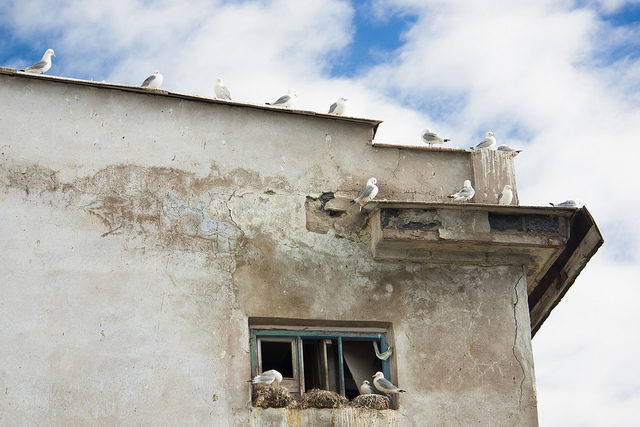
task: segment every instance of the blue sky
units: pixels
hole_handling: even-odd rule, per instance
[[[635,338],[640,325],[634,301],[640,299],[639,230],[636,220],[640,199],[633,191],[640,143],[640,2],[612,0],[484,0],[399,0],[356,2],[337,0],[289,2],[283,0],[226,2],[195,0],[174,5],[171,1],[54,2],[27,0],[0,3],[0,66],[23,67],[37,61],[48,47],[56,49],[52,75],[138,85],[156,68],[165,74],[164,89],[212,97],[215,77],[223,77],[235,100],[258,103],[274,99],[293,86],[298,91],[298,108],[323,111],[340,95],[350,98],[347,114],[382,119],[376,142],[417,145],[422,128],[431,127],[458,147],[474,146],[486,131],[493,130],[499,142],[525,150],[515,161],[521,204],[541,205],[570,198],[582,200],[593,215],[605,236],[605,243],[533,340],[541,425],[633,425],[640,402],[640,373],[632,369],[640,355],[640,344]]]

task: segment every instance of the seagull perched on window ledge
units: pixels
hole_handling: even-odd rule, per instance
[[[400,389],[389,381],[384,378],[384,374],[379,371],[372,377],[374,378],[373,382],[376,389],[386,394],[394,394],[406,392],[406,390]]]
[[[376,392],[368,380],[364,380],[360,386],[359,391],[361,395],[372,394],[376,394]]]
[[[258,375],[251,380],[252,384],[264,384],[271,385],[275,382],[277,387],[282,382],[283,378],[282,374],[276,370],[272,369],[264,372]]]
[[[47,49],[43,56],[41,60],[30,66],[21,71],[39,74],[42,74],[46,72],[50,69],[52,65],[51,56],[55,56],[53,49]]]

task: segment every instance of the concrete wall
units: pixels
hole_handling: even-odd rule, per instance
[[[371,125],[110,89],[0,74],[0,293],[0,424],[286,425],[321,419],[318,424],[361,425],[533,425],[537,424],[535,386],[525,282],[520,268],[503,266],[489,267],[376,262],[372,259],[366,217],[353,208],[337,219],[319,211],[317,196],[328,191],[345,201],[359,194],[369,176],[378,178],[381,198],[404,200],[443,200],[475,173],[470,153],[418,151],[371,147]],[[397,411],[351,413],[355,410],[257,410],[250,406],[248,317],[377,321],[393,322],[394,367],[399,385],[407,390]],[[503,172],[513,166],[505,160]]]

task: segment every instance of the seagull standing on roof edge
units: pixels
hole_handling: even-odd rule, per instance
[[[495,136],[493,132],[489,131],[481,142],[473,148],[471,149],[490,149],[494,147],[496,143],[496,141]]]
[[[372,394],[377,394],[374,388],[373,388],[368,380],[364,380],[360,386],[359,391],[361,395]]]
[[[394,394],[406,392],[406,390],[400,389],[389,381],[384,378],[384,374],[379,371],[372,377],[374,378],[373,382],[376,389],[384,393],[389,394]]]
[[[455,200],[467,201],[474,197],[475,191],[471,185],[471,180],[465,180],[461,189],[456,193],[447,197],[451,198]]]
[[[357,203],[360,207],[360,209],[377,195],[378,191],[377,183],[377,179],[375,177],[371,177],[367,182],[365,189],[361,195],[351,201],[351,203]]]
[[[216,82],[214,86],[214,90],[216,97],[216,98],[226,100],[231,100],[230,93],[228,89],[224,84],[222,78],[217,78]]]
[[[266,105],[282,107],[288,108],[289,107],[293,104],[297,95],[294,89],[289,89],[289,90],[287,94],[282,96],[272,103],[266,103]]]
[[[446,142],[450,141],[450,139],[444,139],[433,132],[428,128],[425,128],[423,132],[422,133],[422,141],[428,144],[431,146],[434,144],[442,144]]]
[[[579,207],[579,202],[576,200],[571,200],[571,199],[560,203],[554,204],[555,203],[550,203],[551,206],[558,207]]]
[[[501,193],[498,197],[497,202],[500,205],[510,205],[512,201],[513,197],[512,187],[509,185],[505,185],[502,192]]]
[[[42,56],[41,60],[30,66],[20,71],[29,72],[31,73],[42,74],[48,71],[51,67],[52,63],[51,56],[55,56],[54,49],[47,49],[43,56]]]
[[[346,107],[345,102],[348,101],[348,98],[341,97],[335,102],[331,105],[329,109],[328,114],[341,115],[344,113]]]
[[[141,85],[142,88],[154,89],[158,89],[162,83],[163,81],[163,75],[157,70],[145,79]]]

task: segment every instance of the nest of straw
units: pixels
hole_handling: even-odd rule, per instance
[[[301,409],[308,408],[338,408],[348,403],[348,400],[344,397],[337,393],[332,391],[317,389],[313,389],[302,395],[296,407]]]
[[[350,406],[358,408],[367,408],[371,409],[382,410],[389,409],[389,398],[385,396],[378,394],[366,394],[364,395],[360,395],[356,397],[350,402]]]
[[[286,387],[282,386],[273,387],[263,384],[256,384],[252,393],[252,401],[254,406],[264,408],[281,408],[289,406],[293,400]]]

